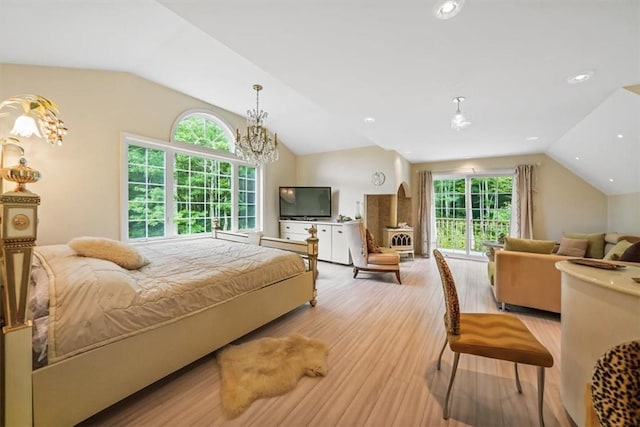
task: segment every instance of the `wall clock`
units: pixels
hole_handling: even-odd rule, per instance
[[[386,179],[385,173],[381,172],[376,172],[372,174],[372,184],[378,186],[379,186],[383,185]]]

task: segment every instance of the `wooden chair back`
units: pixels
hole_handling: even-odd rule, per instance
[[[438,268],[440,274],[445,301],[446,308],[445,321],[446,328],[449,335],[460,335],[460,312],[458,296],[454,280],[449,267],[443,255],[435,248],[433,252]]]

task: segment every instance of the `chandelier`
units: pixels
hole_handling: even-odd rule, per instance
[[[465,101],[465,97],[459,96],[460,97],[455,97],[452,101],[457,104],[457,109],[455,114],[451,121],[451,128],[457,131],[464,129],[469,126],[471,122],[467,120],[460,110],[460,103]]]
[[[256,92],[256,108],[253,110],[247,110],[247,127],[245,135],[241,135],[238,128],[236,132],[235,154],[242,159],[252,164],[257,165],[278,161],[277,136],[275,133],[272,139],[264,125],[265,120],[269,114],[259,109],[259,93],[262,89],[261,84],[254,84],[253,88]]]

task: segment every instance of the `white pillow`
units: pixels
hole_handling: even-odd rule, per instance
[[[141,268],[150,262],[134,248],[126,243],[106,238],[90,237],[75,238],[68,242],[68,246],[72,248],[77,254],[82,256],[107,260],[113,262],[126,269],[132,270]]]

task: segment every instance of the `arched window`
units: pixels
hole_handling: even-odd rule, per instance
[[[233,135],[229,128],[220,120],[209,113],[201,112],[187,112],[180,117],[174,125],[172,136],[173,141],[189,143],[226,152],[233,152]]]
[[[127,162],[126,177],[123,181],[123,194],[127,195],[122,234],[124,239],[144,239],[208,233],[212,231],[212,220],[217,218],[220,228],[227,230],[255,230],[259,223],[259,189],[257,168],[237,158],[233,153],[233,134],[224,121],[209,112],[192,110],[181,115],[174,123],[171,133],[172,142],[152,141],[144,138],[127,135],[123,138]]]

